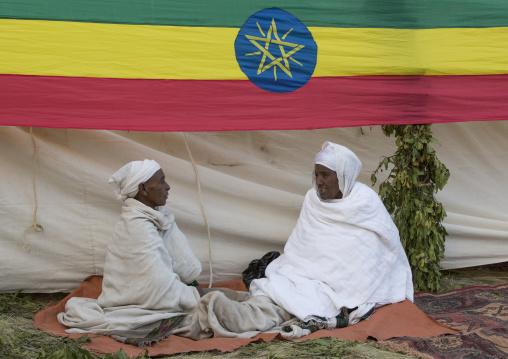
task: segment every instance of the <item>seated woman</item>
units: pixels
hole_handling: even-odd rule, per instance
[[[321,328],[333,328],[351,325],[369,317],[376,307],[413,299],[413,287],[410,267],[399,238],[398,230],[379,197],[372,189],[356,180],[361,168],[361,162],[355,154],[345,147],[325,141],[320,153],[316,155],[312,180],[314,185],[306,194],[298,221],[284,248],[284,253],[268,265],[265,272],[266,278],[253,280],[250,286],[251,298],[241,304],[229,301],[219,293],[209,293],[201,299],[199,306],[201,312],[206,311],[208,323],[214,322],[219,329],[209,328],[219,335],[231,336],[233,332],[256,330],[267,330],[266,316],[262,315],[265,309],[256,303],[275,303],[282,311],[269,310],[270,324],[280,325],[291,314],[300,319],[298,324],[283,328],[289,337],[299,337]],[[230,313],[242,313],[235,320]],[[222,307],[229,307],[229,312],[223,312]],[[280,318],[273,318],[279,312]]]
[[[123,202],[122,214],[108,245],[105,263],[102,292],[97,300],[88,298],[72,298],[67,302],[66,311],[58,315],[58,321],[71,328],[67,333],[93,333],[109,335],[120,341],[141,346],[166,337],[175,327],[183,325],[182,321],[187,315],[195,312],[200,298],[200,288],[188,285],[193,283],[201,271],[201,265],[191,249],[187,239],[175,222],[174,215],[164,208],[171,187],[166,183],[164,173],[158,164],[151,160],[129,162],[110,177],[109,183],[113,185],[117,198]],[[183,335],[199,337],[199,331],[186,332],[181,330]]]
[[[140,165],[127,165],[114,175],[111,180],[124,202],[123,214],[108,249],[104,277],[103,292],[98,299],[74,298],[67,303],[66,312],[59,314],[60,323],[73,328],[68,333],[104,333],[127,343],[144,344],[168,335],[173,328],[175,334],[197,339],[208,337],[252,337],[260,332],[278,331],[291,338],[296,338],[322,328],[330,329],[354,324],[369,317],[376,307],[414,298],[410,267],[400,241],[398,231],[386,209],[376,193],[367,186],[355,181],[361,169],[361,161],[347,148],[326,141],[314,162],[313,180],[314,187],[307,192],[298,221],[281,255],[266,268],[266,277],[251,282],[250,294],[231,291],[212,291],[201,297],[197,289],[187,286],[199,273],[201,269],[184,236],[178,229],[171,214],[161,207],[165,204],[169,188],[158,165],[147,171],[142,171]]]

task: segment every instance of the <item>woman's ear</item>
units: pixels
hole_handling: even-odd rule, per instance
[[[142,194],[144,196],[148,195],[147,194],[145,183],[140,183],[138,189],[138,193]]]

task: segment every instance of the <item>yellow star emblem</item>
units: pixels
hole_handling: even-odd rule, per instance
[[[288,59],[293,61],[303,67],[303,65],[291,56],[306,46],[304,45],[283,41],[293,29],[292,27],[281,39],[278,35],[275,21],[272,17],[272,22],[266,36],[258,23],[256,23],[260,32],[263,37],[247,35],[245,35],[250,42],[260,50],[255,52],[246,54],[245,56],[259,55],[263,54],[257,72],[258,75],[273,66],[275,82],[277,79],[277,75],[276,73],[277,67],[284,71],[289,76],[292,78]],[[271,44],[278,45],[281,55],[280,57],[276,57],[271,54],[269,50],[269,45]],[[290,47],[293,49],[287,53],[285,51],[284,46]],[[272,61],[266,64],[264,63],[267,62],[267,57]],[[264,47],[259,43],[264,43]]]

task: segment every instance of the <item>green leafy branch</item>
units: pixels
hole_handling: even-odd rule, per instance
[[[419,125],[382,125],[383,134],[389,137],[395,135],[397,149],[394,155],[382,157],[378,167],[371,176],[372,185],[376,184],[378,176],[384,171],[388,171],[388,175],[379,186],[379,194],[389,213],[393,215],[394,221],[399,230],[401,241],[408,257],[413,274],[414,290],[438,291],[441,277],[440,262],[444,255],[444,244],[447,233],[442,223],[447,214],[441,203],[437,201],[434,194],[443,189],[449,178],[449,172],[445,165],[439,160],[431,144],[440,144],[432,135],[431,126],[427,124]]]

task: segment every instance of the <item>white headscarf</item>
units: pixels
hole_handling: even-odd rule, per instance
[[[161,167],[156,161],[146,159],[142,161],[133,161],[125,165],[112,175],[108,182],[114,187],[114,191],[117,198],[122,201],[126,199],[135,197],[138,192],[139,184],[145,182],[151,178]]]
[[[358,158],[351,150],[343,146],[333,143],[327,141],[322,144],[322,151],[317,154],[314,163],[322,165],[336,172],[339,184],[339,188],[344,198],[348,196],[353,187],[362,167],[361,161]],[[316,187],[315,178],[315,171],[313,171],[312,179],[314,187]]]

